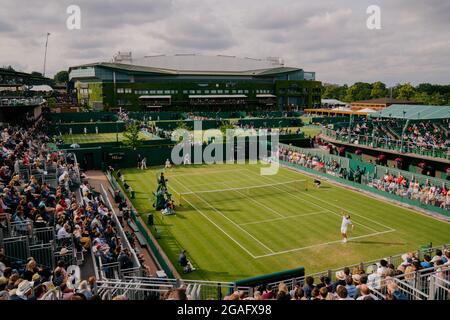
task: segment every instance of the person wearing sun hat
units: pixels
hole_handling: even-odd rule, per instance
[[[341,271],[337,271],[335,275],[336,275],[336,280],[333,284],[332,289],[333,287],[333,292],[335,292],[337,287],[340,285],[344,286],[345,288],[346,282],[346,275],[344,271],[340,270]]]
[[[11,300],[29,300],[32,296],[33,292],[33,288],[31,282],[27,280],[22,280],[19,284],[15,292],[15,295],[10,297]]]

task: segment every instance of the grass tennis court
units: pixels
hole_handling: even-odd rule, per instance
[[[71,135],[67,134],[62,136],[64,143],[69,144],[76,143],[80,144],[89,143],[114,142],[117,140],[116,133],[101,133],[97,134],[93,133],[94,134],[73,134]],[[151,140],[150,136],[141,132],[140,131],[139,137],[143,140]],[[118,134],[119,141],[123,141],[124,137],[122,132]]]
[[[431,241],[436,245],[450,242],[450,224],[432,218],[328,183],[322,183],[321,189],[314,188],[311,177],[281,167],[277,175],[269,176],[260,176],[261,164],[251,165],[225,164],[181,167],[170,168],[166,173],[170,190],[175,196],[179,193],[188,193],[182,196],[182,207],[177,207],[177,215],[164,217],[152,207],[152,191],[156,190],[156,178],[162,169],[154,168],[144,171],[133,169],[123,169],[126,181],[137,192],[133,204],[140,213],[152,212],[155,216],[156,227],[161,233],[160,244],[177,267],[179,250],[186,249],[189,258],[197,270],[182,277],[215,280],[234,280],[304,266],[307,273],[315,272],[414,250]],[[343,209],[347,211],[356,225],[354,231],[349,233],[349,243],[343,244],[340,237],[341,213]]]

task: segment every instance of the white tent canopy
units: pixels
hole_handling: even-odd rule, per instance
[[[348,104],[339,100],[335,99],[321,99],[321,103],[323,104],[330,105],[340,105],[344,106],[348,105]]]
[[[360,110],[356,111],[359,113],[371,113],[376,112],[376,110],[369,108],[365,108]]]
[[[331,109],[334,111],[351,111],[351,109],[346,107],[337,107],[335,108]]]
[[[34,85],[29,88],[29,90],[33,91],[44,92],[50,92],[54,90],[48,85]]]

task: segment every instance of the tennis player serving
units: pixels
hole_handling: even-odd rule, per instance
[[[347,230],[349,225],[353,226],[352,227],[352,231],[354,229],[354,225],[352,221],[350,219],[350,215],[344,213],[343,211],[343,217],[341,227],[341,233],[343,238],[342,242],[345,243],[347,242]]]

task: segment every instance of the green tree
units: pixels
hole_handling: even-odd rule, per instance
[[[425,92],[416,92],[412,99],[415,102],[426,105],[430,104],[430,96]]]
[[[414,87],[409,83],[404,83],[406,84],[400,85],[398,86],[397,90],[397,94],[396,98],[402,100],[410,100],[415,95],[416,91]]]
[[[54,77],[54,81],[57,83],[67,83],[69,79],[69,73],[67,71],[63,70],[61,71],[59,71]]]
[[[219,129],[221,132],[224,138],[226,137],[226,133],[228,129],[235,129],[234,125],[231,123],[227,121],[223,121],[220,127],[219,128]]]
[[[123,134],[124,138],[123,143],[128,146],[133,148],[135,150],[140,146],[141,146],[143,140],[139,137],[140,129],[138,125],[134,123],[127,125],[125,132]]]
[[[429,102],[430,105],[445,105],[446,101],[447,103],[447,99],[445,99],[445,97],[438,92],[436,92],[431,95]]]
[[[348,86],[346,85],[340,86],[336,84],[324,84],[322,87],[322,99],[332,99],[343,100],[345,97]]]
[[[383,98],[387,96],[388,95],[388,91],[385,84],[379,81],[372,83],[371,97],[372,99],[379,98]]]
[[[364,100],[367,100],[371,98],[371,94],[372,88],[371,84],[362,82],[357,82],[348,88],[345,96],[344,101],[349,102]]]
[[[34,71],[30,73],[32,74],[30,75],[38,76],[42,76],[42,73],[35,71]]]

